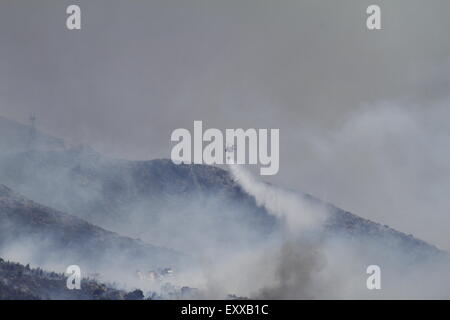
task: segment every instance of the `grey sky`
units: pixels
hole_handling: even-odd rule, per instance
[[[0,0],[0,115],[21,121],[35,113],[39,128],[75,143],[85,143],[106,154],[131,159],[148,159],[170,156],[170,133],[177,128],[192,128],[194,120],[203,120],[207,127],[224,128],[280,128],[281,150],[279,175],[270,179],[283,186],[309,192],[365,217],[389,224],[405,232],[410,232],[449,249],[450,239],[446,232],[450,223],[450,200],[446,200],[450,185],[449,153],[441,153],[449,136],[448,98],[450,59],[450,4],[449,0],[353,1],[254,0],[50,1]],[[70,4],[79,4],[82,10],[82,31],[68,31],[65,27],[65,9]],[[381,5],[383,31],[368,31],[365,26],[367,5],[374,3]]]

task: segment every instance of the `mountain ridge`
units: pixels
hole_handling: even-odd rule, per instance
[[[151,268],[173,266],[180,260],[187,257],[176,251],[147,244],[141,241],[120,235],[89,223],[73,215],[67,214],[32,201],[3,185],[0,185],[0,248],[4,248],[29,238],[34,239],[30,243],[27,239],[27,243],[35,250],[42,250],[60,252],[56,254],[50,254],[43,259],[48,260],[52,256],[55,261],[60,263],[65,262],[67,266],[71,264],[78,264],[85,265],[90,269],[95,270],[102,257],[110,254],[116,258],[119,265],[126,266],[127,257],[133,257],[133,265],[128,264],[128,267],[140,268]],[[87,263],[89,257],[93,259],[93,264]],[[42,246],[39,246],[38,242],[42,242]]]
[[[259,243],[270,239],[280,233],[280,221],[264,208],[234,180],[229,171],[217,167],[193,164],[174,164],[170,159],[160,159],[137,161],[109,158],[89,148],[65,148],[47,149],[4,150],[0,154],[0,182],[24,195],[20,196],[5,187],[0,187],[0,217],[11,216],[11,210],[15,210],[14,201],[22,202],[21,207],[23,218],[28,204],[37,212],[44,210],[47,218],[55,215],[71,221],[84,221],[83,228],[68,233],[74,239],[88,238],[106,248],[117,241],[111,236],[95,237],[99,229],[110,230],[117,236],[128,239],[143,239],[143,243],[153,243],[156,247],[169,248],[195,258],[221,255],[237,248],[250,249]],[[295,192],[298,196],[307,201],[325,207],[330,214],[324,225],[324,241],[343,240],[362,250],[374,253],[367,263],[380,256],[387,261],[400,261],[404,265],[448,258],[447,253],[424,241],[354,214],[322,201],[311,195]],[[151,259],[135,260],[136,255],[132,255],[132,264],[121,264],[131,271],[138,269],[149,270]],[[79,256],[87,260],[91,256],[94,268],[100,256],[81,250]],[[13,220],[13,225],[29,225],[34,221],[29,217],[23,221]],[[12,231],[3,223],[4,228],[3,237]],[[46,228],[41,224],[37,224],[40,234]],[[65,239],[63,235],[56,232],[56,239]],[[134,247],[136,242],[132,241],[123,245]],[[53,239],[50,243],[62,241]],[[22,234],[30,235],[23,229]],[[61,246],[77,251],[69,246]]]

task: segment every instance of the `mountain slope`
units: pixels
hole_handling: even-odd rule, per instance
[[[254,199],[245,193],[226,171],[215,167],[199,165],[175,165],[169,160],[131,161],[107,159],[97,154],[81,151],[67,150],[51,152],[31,152],[16,154],[3,163],[4,173],[3,180],[36,199],[70,212],[109,229],[115,230],[133,237],[139,237],[151,243],[157,243],[171,247],[177,247],[177,241],[154,237],[162,225],[177,224],[187,229],[178,229],[174,237],[180,237],[180,243],[203,231],[195,226],[202,226],[206,220],[210,228],[224,231],[221,235],[213,234],[211,240],[216,236],[220,239],[232,237],[227,234],[228,226],[239,231],[233,234],[239,242],[248,243],[258,240],[260,234],[270,235],[277,227],[277,221],[263,207],[258,207]],[[439,253],[438,249],[411,236],[362,218],[328,204],[331,215],[326,225],[330,233],[360,238],[369,236],[386,245],[397,247],[404,251],[411,252],[435,254]],[[319,200],[308,195],[303,195],[307,201],[324,204]]]
[[[5,150],[19,152],[34,149],[48,150],[51,149],[59,149],[64,147],[64,141],[46,134],[37,130],[31,126],[20,123],[0,116],[0,138],[0,148],[0,152]]]
[[[152,268],[172,266],[177,265],[183,256],[171,250],[148,245],[140,241],[118,235],[86,222],[79,218],[52,209],[29,200],[3,185],[0,185],[0,252],[7,253],[21,257],[21,260],[32,261],[36,265],[57,266],[63,271],[68,265],[77,264],[84,270],[92,272],[107,269],[129,270],[130,278],[134,271],[140,268]]]
[[[254,198],[244,192],[227,171],[212,166],[196,165],[175,165],[169,160],[133,161],[111,159],[85,148],[44,150],[38,149],[21,152],[5,152],[0,158],[0,180],[34,200],[62,211],[68,212],[107,229],[151,243],[194,253],[205,247],[205,239],[211,251],[228,245],[231,249],[237,246],[250,246],[271,237],[277,231],[279,222],[262,207],[258,206]],[[360,244],[366,240],[395,252],[404,252],[410,254],[412,259],[419,260],[442,253],[437,248],[413,237],[365,219],[330,205],[326,205],[331,214],[326,224],[327,235],[338,235]],[[300,194],[305,200],[324,205],[321,201],[313,197]]]
[[[35,269],[16,263],[5,261],[0,258],[0,300],[30,300],[53,299],[78,300],[93,300],[106,299],[110,300],[121,299],[125,299],[130,296],[124,291],[113,289],[92,279],[83,279],[81,282],[81,290],[68,290],[66,284],[67,279],[65,275],[52,272],[47,272],[39,268]]]
[[[0,180],[34,200],[65,212],[69,212],[99,226],[136,238],[140,238],[148,242],[181,250],[192,248],[205,241],[199,236],[210,233],[210,243],[220,242],[227,237],[231,242],[248,244],[261,240],[260,234],[268,235],[274,230],[276,219],[257,206],[253,198],[246,195],[224,170],[215,167],[198,165],[175,165],[169,160],[132,161],[109,159],[98,154],[81,150],[65,150],[63,151],[36,151],[12,154],[0,160]],[[164,233],[160,232],[165,227],[171,227]]]

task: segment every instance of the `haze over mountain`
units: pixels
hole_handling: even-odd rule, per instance
[[[38,148],[42,150],[49,149],[64,148],[64,140],[56,138],[36,130],[33,126],[22,124],[18,122],[10,120],[0,115],[0,138],[0,150],[2,151],[7,150],[8,152],[29,150],[31,148]],[[30,120],[34,121],[31,116]]]
[[[88,223],[77,217],[60,212],[31,201],[20,195],[3,185],[0,185],[0,251],[22,259],[30,259],[36,264],[42,266],[53,266],[60,265],[63,269],[72,264],[77,264],[87,271],[95,272],[99,270],[121,268],[154,268],[177,265],[183,256],[174,251],[149,245],[137,240],[120,236]]]
[[[447,255],[435,247],[413,237],[364,219],[307,195],[297,192],[280,190],[271,185],[262,183],[263,189],[271,192],[263,199],[228,172],[217,167],[198,165],[175,165],[169,160],[133,161],[107,158],[87,147],[64,147],[63,143],[51,148],[41,146],[43,133],[34,130],[33,145],[23,143],[20,147],[2,150],[0,160],[1,195],[0,200],[2,252],[16,256],[19,262],[53,267],[78,262],[93,270],[100,270],[109,279],[117,279],[129,285],[140,285],[130,275],[130,271],[176,265],[180,273],[179,284],[202,287],[205,297],[223,297],[226,293],[268,298],[371,297],[356,284],[365,282],[365,267],[378,262],[386,269],[385,278],[392,280],[385,293],[374,297],[398,297],[402,293],[397,289],[399,280],[409,284],[412,280],[399,277],[405,267],[418,266],[408,276],[433,268],[440,271]],[[301,219],[310,213],[314,217],[325,211],[325,218],[319,228],[291,229],[283,215],[285,210],[292,211]],[[8,137],[18,141],[27,137],[26,132],[33,132],[28,126],[8,125],[15,129],[2,135],[1,141]],[[431,287],[420,294],[435,295],[436,278],[437,270],[429,281]],[[31,201],[13,192],[10,187],[36,202]],[[182,258],[188,256],[193,260],[182,262]],[[261,279],[259,284],[252,281],[255,277]],[[276,206],[270,205],[272,200],[278,202]],[[332,279],[324,281],[322,274]]]
[[[136,298],[137,292],[129,293],[111,288],[92,279],[85,279],[82,283],[81,290],[67,290],[66,284],[67,278],[64,274],[60,274],[53,272],[48,272],[39,268],[35,269],[16,263],[5,261],[0,258],[0,300],[36,300],[47,299],[70,300],[131,299]]]

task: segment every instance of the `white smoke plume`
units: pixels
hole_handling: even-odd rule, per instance
[[[284,231],[281,242],[274,246],[267,246],[261,249],[265,252],[258,259],[254,260],[251,270],[258,270],[265,275],[252,287],[251,297],[267,299],[304,299],[317,298],[321,292],[330,285],[319,280],[319,274],[326,267],[327,263],[321,238],[321,228],[327,216],[326,208],[307,200],[300,194],[273,186],[257,179],[249,171],[238,165],[230,165],[229,167],[233,178],[247,193],[254,197],[258,205],[263,207],[271,214],[283,222]]]
[[[230,165],[229,167],[235,181],[242,187],[244,191],[254,197],[258,205],[262,206],[271,214],[283,221],[287,230],[291,233],[295,233],[303,231],[313,230],[319,228],[326,217],[327,213],[325,208],[305,200],[300,194],[287,190],[276,188],[269,184],[258,180],[242,167],[238,165]]]
[[[256,253],[246,259],[250,268],[240,270],[240,275],[234,277],[255,279],[252,275],[259,274],[258,281],[253,281],[251,288],[245,288],[251,298],[276,299],[381,299],[448,297],[445,287],[449,280],[448,276],[442,271],[445,267],[445,263],[432,260],[408,266],[410,272],[404,272],[407,261],[399,252],[395,259],[385,254],[386,248],[370,237],[364,242],[359,241],[355,242],[339,236],[327,237],[321,228],[329,213],[325,205],[316,204],[299,194],[259,181],[246,170],[234,164],[230,170],[236,182],[248,193],[253,196],[258,204],[265,207],[269,213],[284,221],[287,231],[278,244],[262,247],[264,253],[255,258]],[[367,290],[366,285],[366,267],[374,262],[383,268],[383,290]],[[428,285],[418,291],[417,284],[426,279]]]

